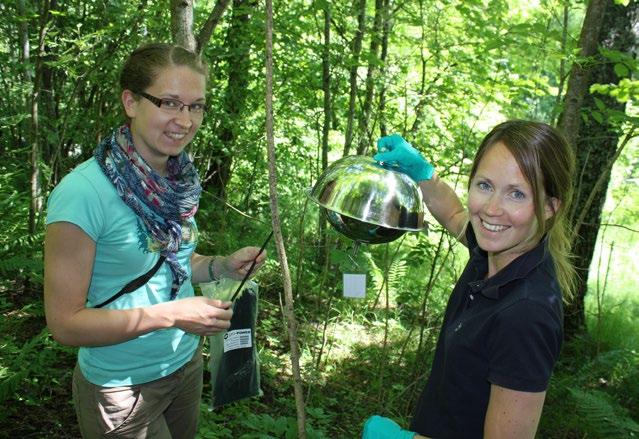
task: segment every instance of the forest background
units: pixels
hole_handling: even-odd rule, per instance
[[[256,279],[261,288],[257,336],[264,395],[209,411],[210,387],[202,400],[201,438],[359,437],[363,421],[373,413],[389,416],[406,426],[428,373],[445,302],[468,254],[431,220],[429,233],[409,234],[390,244],[363,246],[359,251],[369,279],[365,300],[342,298],[342,273],[349,270],[353,244],[329,228],[305,194],[328,164],[345,155],[373,154],[378,136],[399,131],[436,165],[437,171],[465,198],[466,174],[479,141],[493,125],[510,118],[536,119],[559,126],[574,146],[579,166],[573,222],[575,263],[582,275],[578,295],[566,308],[567,341],[550,386],[538,436],[550,438],[638,437],[639,433],[639,346],[638,249],[639,187],[637,47],[639,9],[635,1],[401,0],[276,0],[272,6],[272,90],[267,84],[270,47],[265,43],[272,0],[166,1],[95,1],[18,0],[0,4],[0,212],[0,429],[0,437],[78,437],[70,395],[70,380],[76,350],[55,343],[45,326],[42,302],[42,249],[47,194],[71,168],[90,157],[99,139],[122,121],[117,83],[118,68],[131,49],[148,40],[179,42],[201,52],[210,65],[207,101],[212,108],[191,148],[205,188],[198,213],[201,252],[225,253],[244,245],[259,245],[274,226],[280,228],[283,250],[269,245],[270,259]],[[271,223],[273,200],[279,208],[278,224]],[[268,188],[276,171],[276,198]],[[271,121],[273,137],[264,134]]]

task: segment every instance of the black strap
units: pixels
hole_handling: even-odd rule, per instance
[[[123,295],[131,292],[146,284],[150,279],[157,271],[165,260],[165,256],[161,256],[156,263],[149,271],[135,279],[127,284],[117,293],[113,296],[107,300],[95,306],[95,308],[100,308],[112,302],[118,298]]]

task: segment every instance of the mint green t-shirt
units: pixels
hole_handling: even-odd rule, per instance
[[[124,285],[149,271],[159,258],[159,247],[137,215],[119,197],[114,186],[103,173],[94,158],[81,164],[65,177],[52,192],[48,201],[47,224],[58,222],[68,222],[77,225],[96,243],[96,252],[86,306],[93,307],[115,295]],[[164,377],[177,370],[191,359],[199,343],[199,337],[175,328],[152,331],[120,344],[97,347],[80,347],[78,355],[80,369],[87,380],[97,385],[111,387],[144,383]],[[104,307],[111,309],[140,308],[168,301],[172,282],[172,273],[165,262],[147,283],[133,292],[124,295]],[[191,277],[190,259],[197,243],[197,228],[195,220],[182,225],[183,238],[177,257],[180,263]],[[188,280],[181,287],[176,300],[195,295],[192,285]]]

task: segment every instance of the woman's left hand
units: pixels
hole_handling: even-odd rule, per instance
[[[238,280],[242,280],[249,271],[254,259],[257,257],[255,264],[251,273],[252,276],[259,270],[265,261],[267,256],[266,250],[257,256],[260,249],[257,247],[244,247],[227,256],[219,258],[218,265],[218,273],[219,277],[227,277]]]

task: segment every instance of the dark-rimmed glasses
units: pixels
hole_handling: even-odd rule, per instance
[[[145,98],[161,109],[167,112],[176,114],[182,111],[182,109],[186,107],[190,113],[197,115],[202,115],[208,108],[206,104],[197,102],[190,104],[186,104],[181,101],[176,99],[158,98],[143,92],[133,92],[136,94]]]

